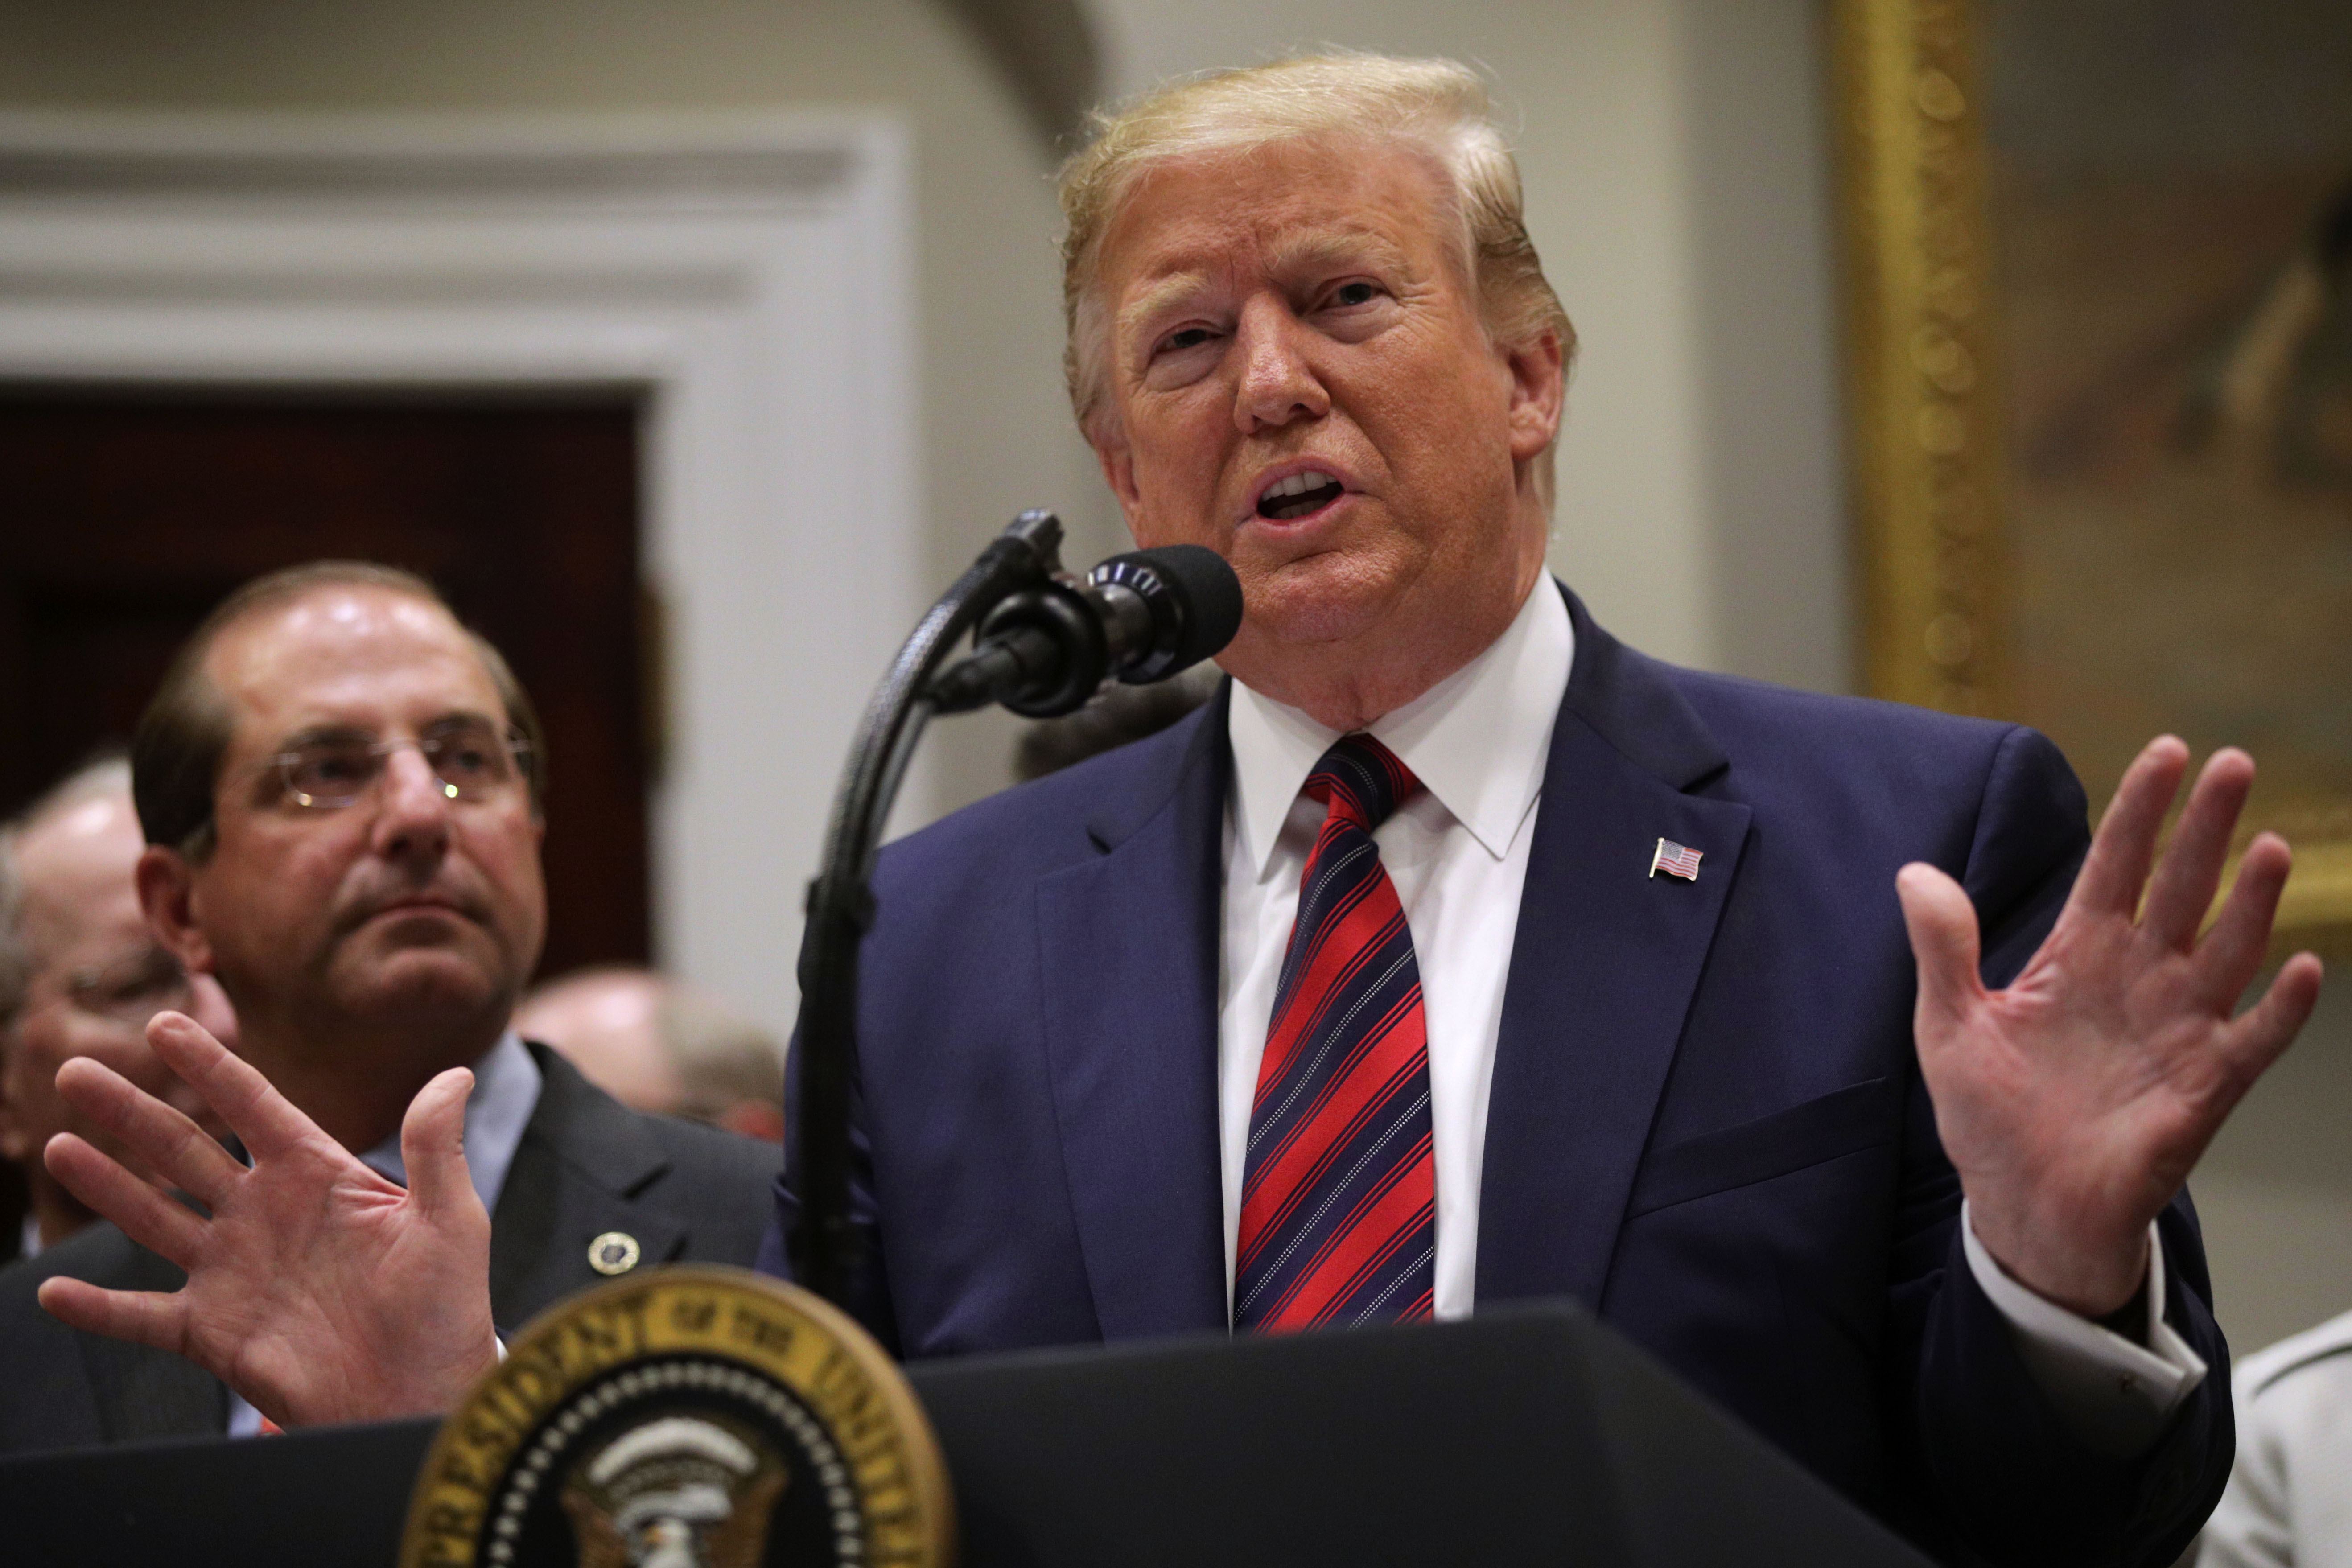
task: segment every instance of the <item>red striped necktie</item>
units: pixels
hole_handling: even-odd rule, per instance
[[[1328,804],[1328,815],[1303,872],[1298,908],[1279,981],[1252,1112],[1236,1258],[1234,1321],[1237,1329],[1276,1331],[1429,1319],[1433,1300],[1434,1192],[1428,1065],[1421,982],[1410,931],[1371,834],[1420,784],[1385,746],[1365,735],[1339,740],[1318,763],[1302,793]]]

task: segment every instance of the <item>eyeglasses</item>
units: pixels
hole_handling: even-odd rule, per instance
[[[168,1010],[187,1011],[192,999],[190,979],[177,959],[158,946],[134,955],[71,971],[65,979],[65,991],[75,1008],[140,1029],[158,1013]]]
[[[303,807],[328,811],[346,807],[366,799],[379,787],[392,753],[411,747],[417,749],[438,782],[442,794],[450,800],[479,802],[501,798],[528,782],[530,747],[520,735],[501,734],[485,721],[458,721],[436,727],[416,739],[369,740],[358,735],[320,738],[270,758],[260,766],[276,769],[288,799]]]

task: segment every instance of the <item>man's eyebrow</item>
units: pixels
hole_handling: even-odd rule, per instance
[[[376,738],[374,732],[365,727],[345,723],[323,723],[308,726],[284,738],[276,748],[279,752],[297,751],[310,745],[350,742],[369,743]]]
[[[1118,310],[1115,319],[1116,336],[1122,341],[1133,336],[1143,325],[1208,286],[1208,275],[1201,271],[1181,271],[1154,280]]]
[[[1402,272],[1411,269],[1406,252],[1385,235],[1370,228],[1346,228],[1285,237],[1272,246],[1268,259],[1269,269],[1278,277],[1367,264],[1384,270]]]
[[[307,726],[286,738],[277,749],[281,752],[294,751],[314,744],[373,743],[379,737],[375,731],[368,726],[340,722],[326,722]],[[420,735],[458,727],[478,726],[496,731],[501,729],[499,721],[488,714],[471,710],[458,709],[446,711],[417,726]]]
[[[419,727],[421,733],[467,725],[474,725],[499,731],[503,728],[499,720],[487,713],[477,710],[460,709],[446,711],[426,721]]]
[[[1275,243],[1268,256],[1269,269],[1277,277],[1365,266],[1400,276],[1412,269],[1406,251],[1387,236],[1372,228],[1348,227],[1288,237]],[[1206,270],[1189,269],[1169,273],[1147,285],[1118,310],[1115,319],[1116,341],[1129,341],[1157,318],[1210,285]]]

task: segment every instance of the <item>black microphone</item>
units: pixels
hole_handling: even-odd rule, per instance
[[[1240,628],[1243,603],[1239,581],[1223,558],[1202,546],[1181,544],[1117,555],[1097,565],[1083,581],[1064,575],[1006,597],[990,611],[974,633],[975,651],[939,675],[928,693],[937,713],[961,712],[996,702],[1029,718],[1055,717],[1083,707],[1112,679],[1137,686],[1162,680],[1222,650]]]

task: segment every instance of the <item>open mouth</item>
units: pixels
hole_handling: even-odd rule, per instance
[[[1294,474],[1268,488],[1257,502],[1256,514],[1271,521],[1289,521],[1307,516],[1339,500],[1345,492],[1339,479],[1315,469]]]

